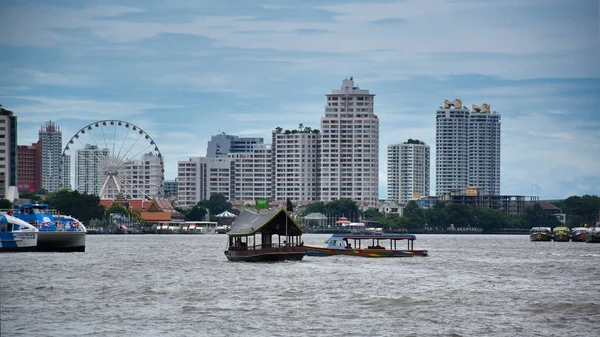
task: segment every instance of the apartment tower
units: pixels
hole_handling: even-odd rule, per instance
[[[295,203],[306,201],[314,201],[319,200],[320,168],[320,162],[321,136],[318,130],[314,130],[300,124],[298,129],[290,130],[284,130],[281,128],[276,128],[272,133],[273,161],[272,159],[274,180],[273,189],[273,199],[284,202],[290,200]]]
[[[46,189],[49,192],[53,192],[59,190],[62,186],[60,164],[61,166],[62,142],[62,133],[58,125],[51,121],[47,121],[40,129],[39,134],[39,139],[41,140],[42,154],[42,188]]]
[[[430,147],[423,142],[418,140],[409,139],[408,141],[401,144],[396,144],[388,145],[388,151],[387,176],[388,180],[387,193],[387,199],[391,201],[400,202],[407,202],[414,198],[425,197],[430,195]]]
[[[454,193],[462,195],[466,193],[467,187],[478,187],[480,193],[486,195],[500,195],[500,114],[496,112],[490,112],[489,104],[473,105],[471,112],[459,99],[453,101],[445,100],[444,105],[436,111],[436,192],[437,196],[446,196]]]
[[[373,206],[377,204],[378,200],[379,142],[379,119],[374,113],[374,95],[354,85],[353,77],[342,80],[342,87],[326,95],[327,101],[325,108],[325,116],[321,118],[322,139],[321,143],[320,188],[320,197],[322,201],[328,201],[342,199],[351,199],[360,205]]]

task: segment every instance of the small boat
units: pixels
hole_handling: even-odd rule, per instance
[[[559,242],[569,242],[571,238],[569,231],[569,228],[565,226],[560,226],[562,227],[555,227],[553,231],[553,240]]]
[[[552,232],[550,228],[551,227],[533,227],[530,231],[530,240],[533,241],[552,241]]]
[[[588,233],[586,235],[585,242],[590,243],[600,243],[600,224],[593,227],[592,227],[588,229]]]
[[[245,209],[234,221],[228,233],[228,245],[227,249],[224,253],[229,261],[258,262],[283,261],[290,260],[302,260],[306,253],[301,239],[302,231],[300,227],[283,208],[273,210],[256,213]]]
[[[86,228],[82,223],[70,216],[62,216],[54,215],[47,204],[26,204],[21,206],[18,210],[14,212],[13,216],[26,222],[35,227],[39,230],[37,246],[37,251],[64,252],[85,252]]]
[[[570,237],[571,235],[571,241],[576,242],[585,242],[587,233],[588,233],[589,229],[590,228],[584,227],[576,227],[571,230]]]
[[[414,247],[415,234],[385,234],[381,233],[365,234],[349,233],[351,234],[335,234],[325,242],[327,246],[326,248],[305,246],[307,256],[322,256],[345,255],[368,257],[399,257],[428,256],[428,250],[415,250]],[[404,240],[406,240],[406,249],[399,248]]]
[[[37,251],[38,234],[39,232],[37,228],[19,219],[7,214],[0,214],[0,252]]]

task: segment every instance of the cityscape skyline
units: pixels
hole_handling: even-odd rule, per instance
[[[177,177],[177,162],[204,155],[211,136],[223,132],[232,135],[270,139],[273,128],[293,129],[300,123],[318,130],[325,95],[344,77],[354,76],[358,85],[377,95],[374,108],[380,120],[379,161],[379,198],[386,198],[386,146],[414,138],[435,145],[435,112],[444,100],[462,99],[465,105],[487,103],[502,115],[501,146],[501,194],[539,195],[543,199],[561,199],[571,195],[600,194],[600,118],[594,110],[600,103],[597,1],[570,3],[532,1],[525,4],[498,2],[419,3],[361,2],[349,3],[307,1],[297,6],[287,2],[237,5],[235,12],[227,12],[225,4],[197,3],[165,8],[154,2],[132,2],[129,7],[110,5],[96,7],[65,3],[54,5],[34,1],[28,5],[0,5],[2,20],[13,28],[0,33],[0,43],[7,52],[0,56],[0,67],[5,75],[0,81],[0,103],[18,117],[18,146],[36,143],[38,127],[50,119],[58,124],[63,132],[63,143],[85,125],[101,119],[120,119],[139,125],[154,138],[166,160],[165,180]],[[478,18],[478,35],[470,33],[470,25],[456,25],[455,18]],[[435,194],[435,149],[431,146],[431,195]],[[354,44],[341,43],[348,35],[363,42]]]

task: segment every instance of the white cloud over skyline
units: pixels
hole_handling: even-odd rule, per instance
[[[204,154],[209,136],[219,133],[262,137],[270,143],[270,131],[276,127],[293,128],[300,123],[318,129],[324,112],[325,94],[341,85],[342,78],[353,76],[357,85],[376,94],[375,111],[381,122],[380,151],[380,197],[385,197],[386,146],[413,138],[423,139],[432,149],[432,194],[435,188],[435,109],[446,99],[461,98],[466,105],[488,102],[502,117],[501,193],[539,196],[545,199],[564,198],[572,194],[600,194],[600,118],[596,112],[600,102],[600,69],[599,6],[597,1],[353,1],[265,1],[258,2],[210,1],[178,1],[170,5],[159,1],[130,1],[126,7],[114,2],[45,1],[7,2],[0,4],[0,19],[6,29],[0,30],[0,69],[4,75],[0,80],[0,103],[19,117],[19,145],[35,143],[40,125],[51,119],[61,126],[65,143],[80,127],[101,119],[127,120],[145,129],[156,141],[166,159],[166,179],[174,179],[178,161]]]

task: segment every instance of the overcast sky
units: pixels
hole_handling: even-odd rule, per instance
[[[128,121],[144,129],[155,140],[165,158],[165,179],[175,179],[178,161],[205,154],[209,137],[222,131],[232,135],[262,137],[269,143],[273,128],[293,129],[300,124],[320,129],[320,117],[324,115],[325,94],[340,87],[343,79],[353,75],[356,85],[375,94],[375,113],[380,117],[380,198],[385,198],[387,145],[417,138],[431,145],[431,193],[435,193],[435,110],[447,99],[460,98],[466,106],[485,102],[502,115],[501,194],[538,195],[545,200],[600,192],[600,12],[598,0],[440,1],[331,1],[319,0],[207,1],[191,0],[175,1],[133,0],[122,6],[123,1],[51,1],[5,0],[0,3],[0,104],[18,115],[18,143],[23,146],[37,141],[40,125],[51,119],[61,126],[65,143],[81,128],[94,121],[112,119]]]

